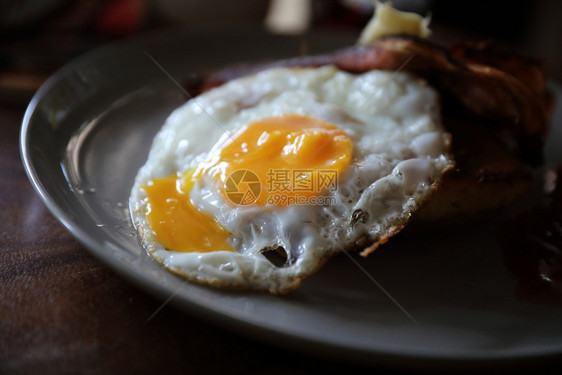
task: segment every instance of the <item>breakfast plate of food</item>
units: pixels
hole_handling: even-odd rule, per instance
[[[428,20],[383,6],[356,43],[348,35],[310,34],[309,44],[314,53],[296,57],[295,39],[241,28],[226,34],[214,29],[203,34],[184,29],[104,47],[75,60],[53,75],[35,95],[25,115],[21,136],[22,157],[31,182],[49,209],[92,253],[139,286],[193,314],[260,339],[295,349],[405,368],[438,360],[475,363],[540,359],[562,354],[562,272],[556,179],[562,154],[556,146],[562,135],[561,92],[559,86],[548,82],[540,64],[488,43],[459,43],[444,47],[428,40]]]

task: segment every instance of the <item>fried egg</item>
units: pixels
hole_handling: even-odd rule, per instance
[[[272,293],[285,293],[298,287],[305,278],[318,270],[331,256],[369,241],[375,243],[384,239],[406,224],[413,213],[428,199],[443,175],[453,164],[449,151],[450,137],[441,126],[438,94],[425,81],[405,73],[374,71],[356,75],[326,66],[318,68],[274,68],[228,82],[187,102],[172,113],[154,139],[147,160],[136,176],[130,199],[132,218],[148,253],[165,268],[190,280],[219,287],[260,290]],[[283,254],[283,264],[271,260],[270,253]]]

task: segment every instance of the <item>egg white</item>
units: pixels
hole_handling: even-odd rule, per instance
[[[276,68],[235,80],[201,95],[175,110],[155,137],[146,163],[138,172],[130,198],[130,208],[135,225],[149,254],[166,268],[189,279],[216,286],[262,290],[279,294],[297,288],[303,279],[313,273],[329,258],[342,250],[351,248],[364,239],[375,242],[407,222],[413,212],[428,200],[443,174],[454,165],[449,152],[450,137],[441,127],[439,101],[435,91],[423,81],[406,73],[372,71],[358,75],[342,72],[332,66],[318,68]],[[287,207],[257,206],[232,206],[217,189],[211,178],[203,176],[195,185],[190,194],[191,201],[200,210],[212,216],[232,234],[228,241],[236,252],[188,253],[167,250],[159,243],[146,218],[147,200],[143,187],[153,179],[187,171],[207,159],[212,149],[218,149],[242,126],[262,119],[287,114],[301,114],[334,124],[346,132],[352,140],[354,147],[351,166],[339,176],[337,189],[329,194],[335,204],[319,205],[295,205]],[[263,251],[282,247],[288,259],[284,266],[275,266],[263,255]]]

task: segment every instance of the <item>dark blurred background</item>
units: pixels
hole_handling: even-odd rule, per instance
[[[27,101],[46,78],[66,62],[83,53],[102,44],[163,29],[185,26],[206,28],[215,26],[230,27],[254,25],[264,32],[304,35],[308,32],[327,30],[358,35],[372,13],[373,0],[241,0],[237,1],[205,0],[0,0],[0,99],[4,101]],[[495,39],[520,52],[541,57],[552,80],[562,81],[562,21],[562,0],[519,0],[501,1],[479,0],[450,1],[442,0],[393,0],[394,6],[399,9],[432,15],[433,40],[446,43],[459,39]]]

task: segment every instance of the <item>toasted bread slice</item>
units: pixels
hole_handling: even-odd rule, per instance
[[[436,222],[458,218],[462,219],[509,205],[530,190],[532,182],[531,167],[526,163],[522,161],[494,134],[487,129],[477,125],[466,119],[445,116],[444,121],[445,125],[452,134],[452,148],[457,167],[446,175],[439,189],[433,194],[432,198],[415,216],[416,221],[425,221]]]

